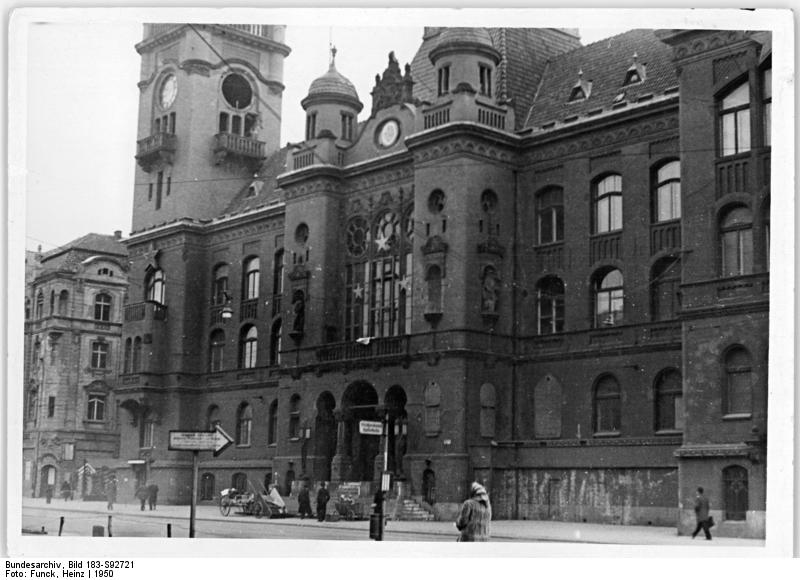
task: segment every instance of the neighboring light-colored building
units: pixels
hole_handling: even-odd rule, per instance
[[[131,287],[122,336],[133,352],[119,382],[121,460],[133,462],[130,481],[156,480],[168,501],[189,501],[192,474],[185,453],[168,450],[168,431],[208,429],[219,423],[237,443],[218,458],[200,457],[200,500],[213,501],[222,488],[278,484],[283,494],[294,493],[299,480],[321,481],[370,501],[385,464],[393,477],[392,498],[413,499],[439,518],[451,518],[475,478],[489,487],[495,517],[673,525],[689,532],[693,489],[705,486],[721,534],[764,537],[768,288],[770,49],[768,33],[634,30],[581,48],[574,30],[427,28],[415,59],[403,68],[391,54],[366,109],[352,83],[337,70],[335,50],[328,71],[313,82],[301,104],[306,116],[306,140],[279,148],[283,59],[289,54],[280,25],[148,25],[138,49],[143,58],[134,219],[130,239]],[[360,421],[386,421],[388,437],[361,433]]]
[[[112,235],[88,234],[48,253],[26,252],[25,362],[24,369],[23,493],[27,496],[44,497],[50,485],[55,496],[60,495],[64,480],[68,482],[75,498],[103,496],[103,478],[119,464],[119,433],[113,391],[120,359],[123,304],[127,289],[127,252],[119,231]]]

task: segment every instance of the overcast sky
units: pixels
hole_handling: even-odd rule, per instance
[[[137,13],[135,18],[121,10],[82,13],[78,18],[66,11],[46,13],[40,22],[12,22],[11,53],[12,65],[18,63],[27,74],[24,124],[27,138],[10,142],[25,143],[23,168],[26,209],[25,248],[48,250],[90,232],[110,234],[119,229],[126,236],[130,232],[135,155],[140,58],[133,46],[142,39],[143,21],[226,21],[220,15],[232,16],[227,9],[197,19],[198,11],[183,11],[166,20],[163,14]],[[411,61],[422,38],[422,24],[450,24],[453,18],[432,22],[419,17],[407,26],[379,26],[380,22],[410,23],[399,16],[341,19],[316,11],[299,19],[300,26],[287,17],[286,41],[293,53],[285,60],[281,144],[303,139],[304,113],[300,104],[313,80],[327,71],[330,42],[337,46],[336,68],[354,83],[365,107],[358,119],[363,121],[369,115],[374,77],[385,69],[389,51],[394,51],[401,65]],[[636,27],[665,25],[652,19],[652,12],[645,12],[651,21],[610,16],[604,20],[592,12],[591,25],[604,28],[579,28],[584,44]],[[516,18],[503,24],[545,26],[544,18],[524,22]],[[574,17],[551,25],[560,26],[582,26]],[[281,22],[262,18],[240,22]],[[355,21],[363,26],[344,26]]]

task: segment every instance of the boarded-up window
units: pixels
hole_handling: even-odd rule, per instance
[[[539,438],[561,438],[561,409],[562,385],[556,378],[549,374],[538,382],[534,388],[534,437]]]
[[[440,431],[440,416],[441,390],[438,383],[432,381],[426,387],[424,393],[424,406],[425,410],[424,419],[424,428],[426,435],[437,435]]]
[[[495,437],[496,400],[496,396],[495,387],[489,383],[484,383],[480,389],[480,433],[482,437]]]

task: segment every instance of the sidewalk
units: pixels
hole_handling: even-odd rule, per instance
[[[670,527],[629,526],[567,522],[504,520],[492,521],[492,538],[497,539],[597,544],[686,546],[701,543],[704,547],[717,546],[759,548],[764,546],[764,540],[716,537],[710,543],[699,537],[694,540],[687,536],[678,536],[676,530]],[[162,520],[179,519],[188,519],[190,509],[188,505],[161,505],[154,511],[140,511],[139,503],[116,503],[113,511],[107,510],[105,502],[64,501],[54,498],[49,506],[44,498],[23,498],[22,508],[45,509],[62,514],[73,513],[95,513],[99,515],[140,516]],[[222,515],[216,506],[198,505],[195,519],[209,521],[229,521],[234,518],[243,525],[265,525],[362,529],[367,533],[369,522],[362,520],[358,521],[318,522],[314,519],[301,519],[297,517],[282,519],[271,519],[240,515],[233,512],[227,517]],[[386,530],[391,532],[413,534],[423,542],[428,535],[456,537],[456,531],[452,522],[399,521],[389,520]]]
[[[647,526],[622,526],[568,522],[503,520],[492,521],[492,538],[521,541],[572,542],[591,544],[650,545],[683,546],[702,543],[704,547],[717,546],[759,548],[764,546],[764,541],[735,538],[715,538],[709,543],[699,537],[695,540],[685,536],[678,536],[674,528]],[[189,518],[189,506],[161,505],[154,511],[141,511],[138,503],[116,503],[113,511],[107,510],[105,502],[64,501],[56,498],[49,505],[43,498],[23,498],[21,507],[43,509],[65,515],[72,513],[92,513],[101,516],[137,516],[169,521]],[[233,512],[227,517],[222,515],[216,506],[199,505],[196,512],[196,520],[215,521],[228,521],[234,519],[244,525],[266,525],[358,529],[369,530],[369,521],[318,522],[314,519],[301,519],[297,517],[282,519],[271,519],[240,515]],[[426,522],[389,520],[386,531],[416,535],[422,542],[428,535],[456,537],[456,532],[452,522]]]

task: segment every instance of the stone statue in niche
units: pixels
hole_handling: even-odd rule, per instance
[[[301,291],[296,291],[293,295],[293,301],[292,301],[294,317],[292,325],[292,331],[295,333],[303,333],[304,328],[305,300],[304,293]]]
[[[499,288],[500,284],[496,271],[491,267],[487,267],[484,273],[482,292],[482,311],[485,313],[497,313],[499,297]]]

